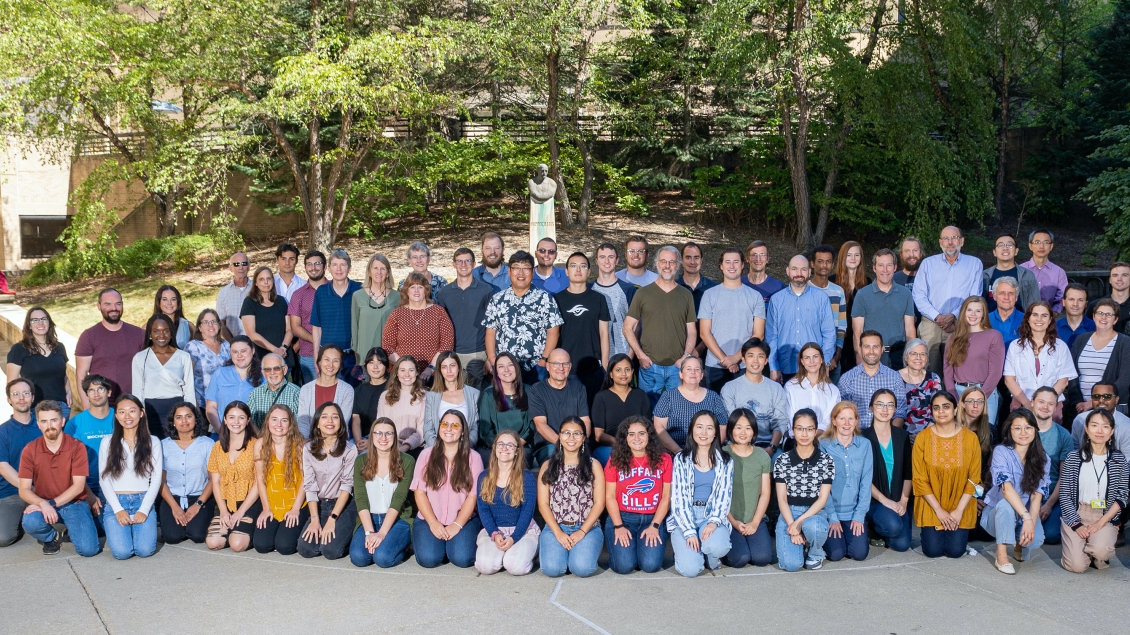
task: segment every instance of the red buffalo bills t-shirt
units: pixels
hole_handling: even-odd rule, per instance
[[[670,455],[664,453],[658,470],[652,470],[647,457],[632,457],[629,473],[620,473],[610,462],[605,468],[605,482],[616,484],[616,493],[620,512],[644,514],[654,514],[661,499],[664,485],[672,483],[672,460]]]

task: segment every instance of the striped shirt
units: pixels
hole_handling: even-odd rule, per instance
[[[1079,386],[1085,401],[1091,400],[1091,391],[1093,386],[1101,381],[1118,338],[1116,333],[1113,339],[1101,350],[1096,350],[1093,345],[1094,337],[1090,338],[1081,352],[1077,361],[1077,366],[1079,373]]]

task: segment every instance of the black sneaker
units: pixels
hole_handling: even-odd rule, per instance
[[[55,537],[51,540],[43,543],[42,551],[44,555],[54,555],[60,553],[60,543],[61,545],[60,537],[57,532]]]

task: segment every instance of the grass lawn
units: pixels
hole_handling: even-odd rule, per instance
[[[177,278],[138,280],[116,286],[122,294],[125,309],[123,318],[126,322],[144,327],[145,323],[152,314],[156,290],[165,284],[174,285],[181,293],[185,316],[194,322],[200,310],[215,306],[217,290],[178,279]],[[76,338],[87,328],[102,319],[97,307],[97,291],[53,300],[43,303],[58,327]]]

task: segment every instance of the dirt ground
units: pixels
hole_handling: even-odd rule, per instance
[[[655,250],[658,246],[694,241],[705,248],[704,274],[718,279],[717,255],[724,245],[746,246],[752,239],[763,239],[770,247],[770,274],[782,278],[788,259],[797,252],[792,238],[760,229],[702,222],[691,200],[674,191],[650,195],[651,215],[642,217],[616,212],[610,205],[594,206],[588,230],[566,230],[558,217],[559,265],[575,250],[592,255],[596,246],[607,241],[622,246],[626,237],[636,234],[645,236]],[[431,270],[451,279],[455,274],[450,262],[455,248],[469,245],[478,255],[481,235],[488,230],[501,234],[506,243],[506,254],[528,247],[528,221],[483,215],[460,218],[457,228],[446,227],[439,218],[404,218],[385,226],[386,237],[370,241],[349,237],[340,238],[337,245],[350,253],[354,261],[351,277],[363,281],[365,260],[373,253],[383,252],[392,263],[395,277],[400,280],[408,271],[406,248],[414,240],[426,241],[433,253]],[[1102,269],[1113,259],[1113,251],[1092,249],[1096,233],[1101,229],[1084,220],[1072,228],[1052,227],[1057,236],[1052,260],[1069,270]],[[25,289],[16,282],[18,303],[26,306],[89,293],[102,287],[126,282],[123,278],[105,277]],[[216,289],[231,280],[224,263],[217,266],[202,261],[193,269],[177,272],[169,268],[152,274],[151,279],[178,279]],[[274,264],[274,249],[282,242],[291,242],[304,249],[307,242],[304,233],[249,242],[247,251],[253,267]],[[992,263],[991,246],[997,230],[969,231],[965,251]],[[837,246],[848,238],[862,241],[868,254],[884,246],[895,247],[887,240],[841,234],[826,237],[827,243]],[[1024,223],[1018,243],[1025,246],[1028,232],[1037,227]],[[1012,220],[1005,231],[1015,231],[1017,225]],[[1031,257],[1024,248],[1019,261]],[[927,244],[927,250],[937,251],[936,244]]]

